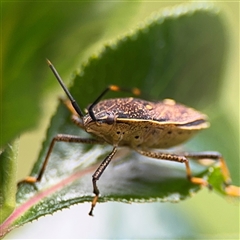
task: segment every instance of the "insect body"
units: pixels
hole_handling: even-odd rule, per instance
[[[94,121],[88,113],[83,119],[86,131],[95,135],[101,138],[108,143],[114,146],[128,146],[134,149],[137,148],[168,148],[179,144],[185,141],[194,135],[198,131],[209,126],[206,120],[206,116],[192,109],[176,103],[173,100],[167,99],[161,102],[157,102],[155,103],[134,98],[119,98],[117,99],[109,99],[100,102],[94,106],[93,111],[97,121]]]
[[[205,115],[193,109],[177,103],[173,100],[167,99],[161,102],[151,102],[136,98],[120,98],[104,100],[100,101],[107,91],[127,91],[114,85],[109,86],[89,107],[86,116],[82,111],[64,84],[53,65],[48,61],[49,66],[53,72],[69,99],[65,104],[72,113],[72,119],[74,123],[95,137],[94,139],[84,139],[78,136],[58,134],[52,141],[41,169],[37,177],[27,177],[23,182],[33,183],[41,180],[50,155],[56,141],[73,142],[93,144],[98,144],[107,143],[113,146],[113,149],[96,170],[92,177],[94,197],[89,215],[93,215],[93,210],[98,200],[99,192],[97,182],[104,171],[117,151],[118,147],[126,146],[145,156],[153,158],[178,162],[185,164],[187,177],[193,183],[205,186],[210,186],[205,179],[192,176],[188,159],[210,159],[220,161],[223,174],[225,179],[224,190],[228,195],[239,196],[240,194],[239,188],[230,184],[231,181],[229,172],[225,162],[220,153],[214,152],[206,152],[188,153],[172,154],[156,151],[153,149],[165,149],[182,143],[190,138],[200,130],[207,128],[209,124]],[[139,90],[134,88],[131,92],[138,96]]]

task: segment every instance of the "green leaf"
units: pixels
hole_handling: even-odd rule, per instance
[[[141,89],[149,98],[158,100],[169,97],[186,104],[194,106],[202,107],[216,100],[219,94],[217,90],[221,84],[221,77],[224,61],[224,56],[226,48],[225,31],[219,17],[211,11],[194,11],[194,7],[189,9],[187,14],[178,13],[185,10],[184,7],[179,7],[178,10],[166,12],[161,15],[157,14],[140,25],[138,29],[105,47],[98,55],[92,57],[82,70],[80,76],[76,76],[76,82],[71,91],[81,105],[85,107],[98,95],[103,88],[109,84],[116,83],[122,86],[137,87]]]
[[[17,140],[11,144],[8,144],[5,149],[1,152],[0,157],[0,211],[0,224],[4,222],[4,221],[13,211],[15,207],[16,203],[16,199],[15,199],[17,187],[16,186],[16,176],[17,164],[18,146],[18,142]]]
[[[218,100],[225,49],[225,33],[221,18],[215,9],[193,5],[184,5],[170,11],[166,10],[151,17],[130,33],[106,45],[102,51],[91,57],[87,63],[83,65],[79,74],[74,77],[70,91],[83,109],[93,102],[105,87],[110,84],[115,84],[126,87],[139,87],[149,99],[161,99],[167,97],[173,98],[188,105],[201,108]],[[2,226],[5,231],[76,203],[92,200],[92,188],[91,177],[102,159],[111,151],[112,147],[107,145],[92,145],[61,143],[57,143],[54,147],[51,157],[43,176],[42,181],[33,185],[23,184],[19,187],[17,195],[17,209]],[[188,197],[201,188],[187,181],[185,167],[176,163],[167,163],[143,157],[126,149],[121,149],[120,153],[107,168],[98,183],[101,194],[99,201],[142,201],[179,201]],[[90,136],[71,123],[69,111],[60,103],[52,120],[47,135],[38,159],[30,175],[36,176],[40,169],[52,138],[59,133],[71,134],[86,137]],[[214,179],[218,174],[215,166],[209,169],[195,163],[191,165],[194,175]],[[211,146],[209,139],[204,137],[193,140],[191,144],[198,148],[204,144]],[[107,97],[127,96],[123,93],[109,93]],[[213,188],[219,189],[219,181]],[[214,108],[210,109],[214,112]]]
[[[50,90],[53,82],[46,77],[48,72],[45,62],[46,56],[53,61],[56,57],[59,59],[68,59],[68,61],[61,61],[60,69],[66,74],[79,65],[79,59],[84,58],[89,49],[95,48],[104,40],[115,33],[125,25],[128,25],[134,12],[138,9],[138,3],[132,3],[128,4],[128,11],[124,11],[125,18],[120,26],[112,19],[121,14],[127,3],[112,3],[106,4],[102,2],[82,2],[68,3],[51,1],[44,4],[40,2],[16,2],[4,1],[1,6],[3,10],[1,19],[2,31],[2,58],[1,71],[2,75],[1,94],[1,107],[0,116],[2,129],[1,133],[0,146],[3,146],[21,133],[36,126],[39,120],[45,95],[44,94]],[[110,30],[108,27],[111,24],[114,29]]]

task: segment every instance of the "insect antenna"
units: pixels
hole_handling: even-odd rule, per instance
[[[84,116],[84,115],[82,111],[76,101],[71,94],[63,82],[63,81],[55,68],[51,62],[47,59],[46,58],[47,62],[47,63],[50,68],[58,81],[62,88],[65,92],[71,102],[71,103],[73,107],[82,119]]]

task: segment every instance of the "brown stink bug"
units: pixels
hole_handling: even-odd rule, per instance
[[[158,159],[179,162],[185,164],[187,178],[193,183],[204,186],[209,186],[209,184],[205,179],[192,176],[191,170],[189,164],[189,158],[198,160],[203,159],[211,159],[220,162],[220,166],[225,179],[224,190],[228,195],[235,196],[240,196],[240,192],[239,187],[230,185],[231,181],[229,172],[226,164],[220,153],[216,152],[205,152],[173,154],[156,151],[152,149],[166,149],[182,143],[190,138],[200,130],[209,127],[206,116],[200,112],[169,99],[158,102],[151,102],[136,98],[121,98],[109,99],[100,101],[103,96],[109,91],[127,91],[115,85],[111,85],[103,91],[97,99],[89,106],[85,116],[82,111],[64,84],[61,78],[51,62],[47,60],[49,66],[67,95],[69,100],[65,102],[72,114],[72,119],[75,124],[94,136],[94,139],[84,139],[78,136],[59,134],[53,138],[40,171],[37,177],[30,176],[26,178],[21,182],[33,183],[41,180],[43,174],[47,164],[54,145],[57,141],[81,143],[94,144],[108,143],[114,147],[109,154],[103,161],[92,176],[93,190],[94,196],[89,214],[93,216],[93,210],[98,200],[99,192],[97,182],[115,154],[120,146],[126,146],[145,156]],[[130,91],[137,96],[141,92],[137,89]]]

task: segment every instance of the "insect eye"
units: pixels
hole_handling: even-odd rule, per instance
[[[115,119],[114,115],[113,114],[109,114],[107,118],[106,119],[106,123],[110,125],[112,125],[114,123]]]

